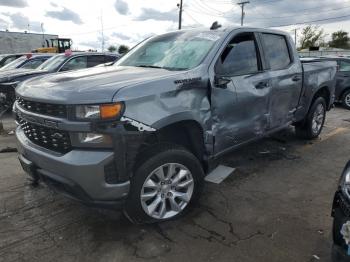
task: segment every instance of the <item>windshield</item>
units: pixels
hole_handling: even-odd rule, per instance
[[[116,63],[116,65],[125,66],[145,67],[164,68],[170,70],[185,70],[193,68],[199,65],[208,53],[215,43],[220,37],[220,32],[176,32],[154,37],[146,41],[127,54]]]
[[[21,57],[7,64],[0,69],[3,70],[14,69],[16,68],[24,62],[27,58],[26,56],[21,56]]]
[[[42,70],[46,70],[51,71],[56,69],[66,58],[66,56],[64,55],[56,55],[46,61],[37,68],[37,69]]]

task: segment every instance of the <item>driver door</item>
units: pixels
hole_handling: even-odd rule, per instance
[[[212,131],[215,138],[214,152],[217,155],[255,138],[263,135],[268,126],[268,119],[269,97],[271,90],[271,84],[269,80],[269,74],[264,72],[260,52],[259,44],[254,33],[240,33],[232,38],[218,58],[214,68],[215,76],[212,80],[212,90],[211,94],[212,112]]]

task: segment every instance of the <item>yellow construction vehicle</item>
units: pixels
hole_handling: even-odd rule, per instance
[[[38,48],[32,51],[35,53],[63,53],[67,50],[71,49],[72,44],[72,40],[69,38],[57,38],[55,39],[50,39],[51,41],[51,45],[50,43],[47,39],[46,42],[47,47]]]

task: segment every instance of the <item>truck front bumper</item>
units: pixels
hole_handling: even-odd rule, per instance
[[[55,154],[53,152],[46,150],[31,142],[24,134],[23,130],[19,126],[16,130],[17,146],[19,154],[19,158],[24,170],[32,176],[41,180],[55,190],[60,192],[74,199],[89,205],[116,208],[120,208],[129,192],[130,182],[128,181],[122,183],[114,184],[106,183],[106,172],[107,168],[114,160],[115,156],[113,151],[84,149],[75,149],[63,155]]]

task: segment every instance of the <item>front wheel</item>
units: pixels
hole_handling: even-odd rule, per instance
[[[324,98],[322,97],[318,97],[313,103],[304,121],[303,120],[303,124],[299,124],[295,126],[296,134],[300,137],[306,139],[313,139],[317,138],[320,134],[323,128],[326,116],[326,103]]]
[[[201,165],[198,159],[191,153],[183,148],[171,145],[158,145],[149,151],[144,153],[140,162],[131,180],[131,190],[124,209],[126,215],[133,223],[148,223],[159,222],[179,217],[183,214],[197,201],[202,190],[204,179],[204,173]]]
[[[345,91],[342,97],[342,104],[345,108],[350,110],[350,90],[346,90],[348,91]]]

